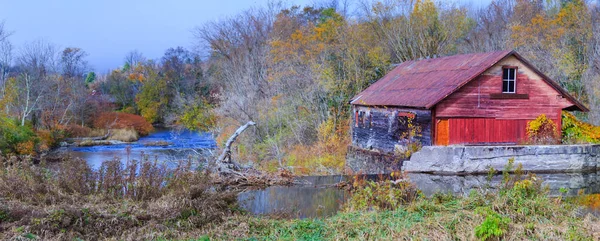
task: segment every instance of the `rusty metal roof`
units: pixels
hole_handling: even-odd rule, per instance
[[[442,100],[481,74],[507,56],[513,55],[537,72],[548,83],[572,101],[578,110],[587,111],[587,108],[576,100],[557,84],[540,72],[514,51],[500,51],[494,52],[467,54],[458,55],[429,59],[406,61],[396,67],[382,78],[354,97],[350,103],[354,105],[375,106],[392,106],[422,108],[429,109]]]

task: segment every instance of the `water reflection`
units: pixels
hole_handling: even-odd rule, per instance
[[[331,186],[334,184],[347,179],[347,176],[314,176],[298,178],[303,182],[312,183],[308,185],[282,186],[274,186],[259,190],[253,190],[240,193],[238,200],[243,208],[252,213],[260,215],[270,214],[285,213],[294,218],[308,218],[330,216],[336,213],[343,205],[349,197],[350,192]]]
[[[250,212],[257,215],[274,214],[284,212],[296,218],[307,218],[331,216],[341,209],[351,194],[334,186],[338,182],[351,180],[351,176],[338,176],[303,177],[298,179],[309,182],[313,185],[301,185],[285,187],[275,186],[260,190],[254,190],[243,192],[238,196],[241,206]],[[460,176],[452,176],[410,173],[408,177],[425,195],[430,196],[438,192],[465,195],[474,189],[494,187],[500,184],[502,179],[501,175],[494,176],[490,182],[486,175]],[[587,193],[600,193],[600,173],[593,172],[591,173],[563,173],[541,174],[535,175],[543,180],[543,185],[547,185],[552,196],[561,195],[560,189],[567,191],[566,195],[575,195],[581,190]],[[368,176],[367,179],[374,179],[378,176]]]

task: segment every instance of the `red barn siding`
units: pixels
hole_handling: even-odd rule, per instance
[[[518,61],[509,58],[498,64],[437,104],[435,108],[436,119],[449,119],[449,144],[490,143],[519,143],[526,140],[526,130],[527,122],[543,114],[554,121],[560,129],[561,119],[561,110],[572,105],[567,99],[560,97],[560,93],[553,88],[525,66]],[[502,94],[502,65],[517,66],[516,97],[507,99],[493,98],[494,94]],[[524,94],[529,98],[523,99]]]
[[[541,114],[546,114],[549,119],[560,119],[559,111],[571,105],[567,99],[559,97],[560,93],[541,80],[532,79],[519,69],[517,76],[516,90],[518,94],[526,94],[530,97],[527,99],[492,99],[489,95],[501,93],[502,80],[500,72],[493,75],[482,75],[466,85],[436,105],[436,117],[461,117],[484,118],[509,119],[534,119]]]
[[[477,143],[481,144],[488,143],[510,143],[519,144],[526,140],[526,129],[528,120],[524,119],[515,119],[511,120],[486,118],[449,118],[449,144],[473,144]],[[554,119],[557,124],[559,119]]]

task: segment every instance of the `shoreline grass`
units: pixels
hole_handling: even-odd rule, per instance
[[[534,175],[523,175],[519,165],[515,171],[516,175],[508,175],[512,168],[512,161],[503,172],[504,179],[496,189],[475,189],[465,196],[438,193],[430,197],[425,197],[409,181],[394,181],[390,180],[378,181],[359,180],[353,193],[344,210],[331,217],[299,220],[295,219],[290,220],[265,217],[254,217],[238,215],[231,217],[221,224],[208,229],[206,237],[212,240],[597,240],[600,236],[600,221],[598,217],[583,212],[581,204],[595,200],[587,195],[572,197],[550,197],[548,188],[541,185],[542,181]]]
[[[0,239],[87,240],[341,240],[537,240],[595,240],[600,232],[600,222],[598,217],[581,212],[581,204],[596,203],[597,196],[551,197],[535,175],[523,175],[517,167],[513,175],[508,175],[512,163],[505,169],[503,182],[496,188],[472,190],[466,197],[439,193],[427,198],[406,179],[370,181],[358,178],[353,182],[352,196],[342,211],[330,217],[310,219],[289,219],[253,216],[240,209],[236,201],[236,194],[225,187],[211,184],[209,175],[191,170],[189,163],[182,163],[173,170],[146,160],[138,162],[134,160],[126,166],[115,160],[103,162],[101,170],[93,171],[83,160],[68,159],[54,167],[21,164],[0,169]]]

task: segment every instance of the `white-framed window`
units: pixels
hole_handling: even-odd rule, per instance
[[[516,68],[510,67],[504,67],[503,70],[502,93],[516,93]]]

